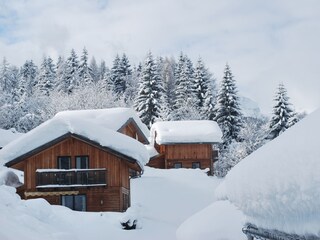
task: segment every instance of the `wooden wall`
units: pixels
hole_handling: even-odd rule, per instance
[[[71,156],[71,168],[75,168],[75,156],[89,156],[89,168],[107,168],[107,187],[92,188],[94,187],[87,188],[81,191],[87,195],[88,211],[122,211],[121,199],[122,197],[122,188],[130,190],[129,168],[127,161],[109,152],[104,151],[81,140],[73,136],[72,136],[46,149],[35,155],[28,158],[23,161],[12,166],[12,167],[20,170],[24,170],[25,174],[25,180],[24,189],[27,191],[37,191],[36,186],[36,169],[54,169],[58,168],[57,163],[57,156]],[[54,197],[45,197],[50,203],[55,204],[60,203],[59,196]],[[100,205],[101,198],[104,198],[105,206],[96,206],[98,201]]]
[[[160,155],[154,158],[149,161],[148,166],[158,168],[173,168],[175,163],[181,163],[183,168],[192,168],[192,162],[200,162],[201,166],[201,169],[209,168],[212,169],[212,164],[213,152],[211,144],[181,144],[161,145],[155,144],[155,147],[160,154]]]
[[[211,159],[212,157],[212,145],[210,144],[176,144],[172,145],[166,145],[166,158],[167,160],[176,159],[195,159],[193,160],[200,159]]]

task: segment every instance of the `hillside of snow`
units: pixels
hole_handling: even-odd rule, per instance
[[[163,170],[146,167],[144,175],[140,178],[131,180],[132,207],[125,213],[103,212],[104,213],[80,212],[72,211],[67,208],[60,206],[51,206],[44,199],[26,200],[20,200],[19,196],[15,194],[15,189],[4,185],[0,186],[0,240],[7,240],[23,239],[30,240],[44,239],[53,240],[72,239],[76,240],[87,239],[103,240],[108,239],[137,239],[142,240],[159,239],[176,239],[176,231],[180,224],[190,216],[201,210],[211,204],[215,200],[214,191],[221,181],[214,177],[208,177],[203,170],[181,169]],[[130,231],[122,230],[120,222],[129,219],[138,219],[138,223],[139,229]],[[8,170],[2,167],[1,172]],[[4,182],[0,180],[0,184]]]
[[[320,237],[320,176],[319,172],[320,166],[320,146],[319,142],[320,128],[320,108],[299,122],[272,141],[262,147],[237,164],[228,174],[223,184],[219,187],[220,197],[228,199],[244,213],[247,217],[247,221],[261,227],[269,229],[275,229],[289,233],[294,233],[302,235],[314,234]]]

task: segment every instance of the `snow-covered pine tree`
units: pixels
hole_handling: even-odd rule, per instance
[[[160,80],[159,73],[157,71],[157,67],[155,63],[151,52],[149,52],[145,60],[140,78],[139,85],[139,90],[138,95],[135,102],[135,108],[139,115],[142,121],[149,127],[160,117],[161,113],[161,100],[163,91],[163,87]]]
[[[277,137],[283,132],[290,127],[291,124],[290,121],[293,116],[293,111],[290,103],[289,102],[289,98],[287,95],[287,91],[283,84],[284,83],[280,83],[277,90],[274,100],[275,104],[273,108],[273,114],[269,124],[269,130],[270,130],[266,138],[270,140],[271,140]]]
[[[84,48],[81,56],[79,68],[79,71],[80,85],[85,86],[89,86],[93,84],[93,79],[90,73],[91,71],[91,70],[88,65],[88,51]]]
[[[55,89],[59,92],[67,93],[68,91],[68,84],[66,81],[65,73],[66,65],[66,64],[63,57],[61,56],[59,56],[56,65],[56,81],[54,89]]]
[[[184,56],[184,61],[180,55],[179,61],[177,65],[176,76],[175,101],[174,108],[172,115],[173,119],[177,120],[192,119],[201,119],[200,113],[200,109],[197,108],[196,98],[192,90],[192,86],[194,83],[194,70],[193,65],[190,59],[186,56]]]
[[[10,79],[9,67],[9,63],[7,62],[6,58],[3,58],[2,65],[1,63],[0,70],[0,90],[4,92],[4,93],[8,93],[12,91],[12,85]]]
[[[168,109],[166,110],[168,114],[172,112],[174,103],[175,101],[175,64],[176,66],[175,61],[173,58],[169,59],[170,58],[164,58],[162,62],[161,73],[160,71],[162,82],[163,80],[164,92],[164,101],[168,104],[166,104]],[[167,120],[171,119],[171,115],[166,117]]]
[[[33,95],[35,88],[35,87],[37,84],[37,78],[36,80],[37,72],[37,68],[35,64],[34,64],[32,60],[28,61],[28,59],[21,68],[20,71],[20,78],[18,86],[17,94],[19,97],[20,98],[24,95],[31,96]]]
[[[242,125],[242,115],[239,102],[239,99],[237,95],[237,89],[236,84],[228,64],[226,64],[224,75],[217,97],[217,101],[215,107],[215,120],[219,125],[222,131],[223,135],[223,142],[225,146],[229,144],[234,140],[236,141],[240,140],[239,137],[239,133],[241,129]]]
[[[74,49],[73,50],[72,48],[71,53],[66,62],[65,70],[64,75],[65,86],[67,87],[67,93],[70,94],[79,86],[79,64],[78,57]]]
[[[194,92],[195,100],[198,110],[199,108],[203,119],[207,119],[212,120],[214,119],[214,114],[213,110],[214,104],[214,98],[216,94],[215,91],[215,80],[212,76],[209,71],[205,66],[201,58],[199,58],[195,69],[194,78],[194,84],[192,87],[192,91]]]
[[[97,83],[99,80],[99,68],[94,57],[93,56],[90,62],[89,69],[89,70],[91,77],[94,83]]]
[[[106,64],[104,60],[102,60],[100,64],[99,71],[98,70],[99,74],[98,81],[102,80],[104,78],[105,74],[108,70],[108,67],[107,69]]]
[[[53,61],[50,57],[45,57],[42,62],[38,75],[38,79],[36,87],[36,90],[37,94],[44,96],[49,96],[52,91],[53,91],[55,84],[56,77],[55,72],[55,67]]]

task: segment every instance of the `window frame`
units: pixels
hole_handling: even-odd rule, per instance
[[[198,162],[192,162],[192,169],[201,169],[201,164],[198,160]],[[194,164],[198,164],[198,167],[194,167]]]
[[[89,157],[88,155],[79,155],[75,156],[75,169],[90,169],[89,164],[90,164]],[[87,159],[86,164],[87,165],[86,168],[78,168],[77,163],[77,158],[81,158],[80,159],[83,157],[86,157],[86,161]],[[82,163],[81,161],[80,164]]]
[[[173,165],[174,170],[175,169],[179,169],[182,168],[182,162],[175,162]],[[176,167],[176,165],[178,165],[179,163],[180,167]]]
[[[60,169],[65,169],[65,170],[73,168],[72,167],[72,160],[71,156],[58,156],[57,159],[57,168]],[[61,168],[61,159],[63,158],[68,158],[69,160],[69,168]]]
[[[67,207],[72,210],[75,211],[86,212],[87,210],[87,198],[86,194],[81,194],[77,195],[61,195],[60,197],[60,201],[61,205]],[[84,210],[76,210],[75,207],[76,197],[84,197],[85,201],[84,208]],[[64,197],[72,197],[72,208],[70,208],[67,206],[63,205],[63,201]]]

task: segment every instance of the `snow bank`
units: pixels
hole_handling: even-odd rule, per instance
[[[216,201],[210,205],[199,212],[198,212],[189,218],[178,228],[177,233],[177,240],[196,240],[201,239],[222,240],[246,239],[246,236],[242,233],[242,229],[244,222],[245,217],[244,214],[228,201]]]
[[[136,160],[140,163],[141,166],[145,165],[149,159],[149,155],[144,145],[132,138],[110,129],[108,124],[104,124],[104,120],[109,120],[102,117],[112,116],[108,113],[112,112],[109,108],[105,110],[96,110],[74,111],[62,112],[39,126],[4,147],[0,152],[0,163],[3,164],[20,156],[28,152],[69,132],[80,135],[98,143],[103,146],[110,148]],[[112,121],[119,122],[121,121],[115,116]],[[122,109],[116,109],[115,111],[120,114]],[[131,112],[132,110],[125,109],[125,111]],[[106,116],[102,113],[105,111],[107,112]],[[86,114],[89,118],[84,118]]]
[[[36,240],[40,239],[57,240],[67,239],[82,240],[92,239],[99,240],[111,239],[124,240],[128,239],[151,240],[161,240],[165,239],[172,240],[176,239],[176,230],[179,225],[191,215],[207,206],[215,200],[214,193],[214,189],[222,181],[214,177],[208,177],[203,170],[183,169],[179,169],[165,170],[146,167],[144,175],[140,178],[132,179],[131,186],[132,202],[133,208],[130,208],[126,213],[104,212],[76,212],[61,206],[49,205],[44,199],[26,200],[20,200],[19,196],[15,194],[15,188],[0,185],[0,239],[11,240],[19,239]],[[138,230],[122,230],[120,223],[129,219],[133,220],[138,219]],[[0,172],[9,170],[0,166]]]
[[[0,148],[6,145],[12,141],[23,135],[23,133],[20,133],[15,130],[16,129],[3,130],[5,129],[0,129]]]
[[[260,227],[271,229],[275,229],[289,233],[304,234],[314,234],[320,236],[320,228],[319,224],[320,220],[320,176],[319,172],[320,166],[320,147],[319,143],[320,129],[320,110],[317,110],[285,132],[277,138],[267,144],[243,160],[230,171],[219,191],[222,198],[226,197],[244,212],[250,222]]]
[[[158,144],[181,143],[212,143],[221,142],[222,133],[217,123],[213,121],[203,120],[195,120],[193,121],[169,121],[157,122],[152,125],[151,130],[151,135],[155,140]],[[153,138],[151,142],[153,142]]]

